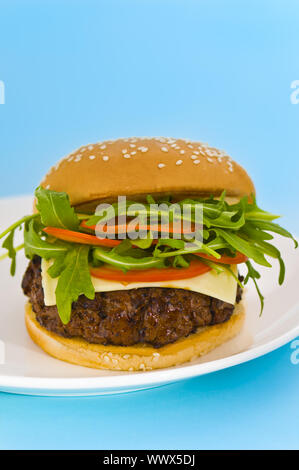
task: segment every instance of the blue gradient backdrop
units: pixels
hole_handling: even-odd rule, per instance
[[[290,104],[291,82],[299,78],[299,5],[295,0],[249,1],[192,0],[28,1],[0,1],[0,78],[5,84],[6,104],[0,106],[0,145],[1,175],[0,196],[30,193],[53,162],[81,144],[119,136],[138,135],[157,135],[182,136],[207,141],[226,150],[246,167],[255,180],[260,202],[268,209],[285,215],[284,224],[298,234],[299,106]],[[115,397],[51,399],[0,394],[0,448],[53,448],[299,448],[299,367],[290,363],[291,349],[288,345],[262,358],[228,370],[154,390]]]

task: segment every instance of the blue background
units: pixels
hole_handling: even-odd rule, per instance
[[[299,2],[287,0],[275,1],[158,0],[62,1],[11,1],[0,1],[0,79],[5,82],[6,104],[0,106],[0,143],[1,175],[0,196],[31,193],[49,167],[58,159],[80,145],[108,138],[136,135],[163,135],[203,140],[226,150],[248,169],[256,184],[260,203],[267,209],[284,214],[284,225],[299,234],[298,208],[299,142],[298,136],[299,106],[290,104],[291,82],[299,78]],[[157,448],[299,448],[299,407],[298,403],[299,367],[290,363],[290,344],[264,357],[231,369],[154,390],[113,397],[83,398],[38,398],[0,394],[0,448],[6,448]]]

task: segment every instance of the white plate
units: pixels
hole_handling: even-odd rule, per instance
[[[16,393],[39,395],[61,395],[78,396],[120,393],[156,387],[172,382],[212,372],[245,362],[265,354],[283,345],[299,335],[299,296],[298,289],[299,267],[299,250],[294,250],[292,241],[279,237],[276,242],[284,257],[287,267],[286,282],[281,288],[277,283],[278,270],[276,266],[272,269],[259,269],[262,275],[260,286],[266,298],[263,316],[259,319],[259,304],[254,287],[250,286],[246,293],[247,315],[247,330],[252,334],[253,342],[242,352],[218,359],[217,350],[203,360],[198,360],[185,365],[161,370],[144,372],[115,372],[94,370],[65,363],[48,356],[34,344],[28,336],[24,326],[24,306],[25,300],[20,287],[22,276],[28,262],[20,253],[17,264],[17,274],[15,278],[10,277],[8,260],[0,262],[0,303],[1,307],[0,322],[0,339],[5,345],[5,363],[0,365],[0,390]],[[30,213],[33,199],[27,196],[0,200],[0,232],[10,224],[25,214]]]

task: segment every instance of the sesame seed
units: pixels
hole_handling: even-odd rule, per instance
[[[195,164],[199,164],[200,162],[200,160],[198,159],[196,160],[194,160],[193,163]]]
[[[50,189],[50,185],[49,183],[46,187],[46,189]]]
[[[127,152],[127,149],[123,149],[122,152],[123,154],[127,154],[128,150]]]
[[[198,159],[197,158],[197,155],[191,155],[191,159],[194,160]]]
[[[211,163],[213,163],[213,159],[209,157],[207,157],[207,161]]]
[[[76,162],[80,161],[81,159],[81,155],[77,155],[74,160]]]
[[[185,154],[185,150],[180,150],[180,154]]]
[[[158,166],[158,168],[164,168],[166,165],[163,163],[159,163]]]
[[[89,158],[91,160],[95,159],[96,158],[95,155],[90,155]]]
[[[93,148],[93,145],[89,145],[88,148],[90,150],[94,149]]]
[[[190,145],[189,143],[188,148],[193,149],[193,145]]]
[[[194,154],[199,155],[199,152],[197,151],[193,151]]]
[[[110,359],[107,355],[105,356],[104,357],[104,361],[108,363],[109,361],[110,363]]]
[[[102,157],[103,161],[108,161],[109,160],[109,156],[104,156]]]
[[[87,149],[84,147],[79,150],[82,152],[83,152]]]
[[[134,144],[130,144],[131,149],[132,148],[135,148],[137,146]]]
[[[176,165],[180,165],[184,162],[181,160],[177,160],[176,163]]]
[[[135,155],[137,152],[136,151],[132,151],[131,154],[131,155]]]
[[[154,352],[153,355],[155,357],[160,357],[160,353],[156,352]]]
[[[160,148],[162,149],[161,150],[164,152],[168,152],[168,148],[164,146]]]
[[[123,359],[129,359],[130,357],[130,355],[129,354],[125,354],[123,357]]]
[[[74,157],[72,156],[70,156],[67,160],[68,162],[72,161]]]
[[[100,146],[100,149],[106,149],[106,145],[104,144]]]
[[[126,154],[124,155],[123,156],[123,157],[128,159],[129,158],[131,157],[130,154]]]

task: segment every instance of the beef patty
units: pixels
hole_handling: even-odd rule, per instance
[[[148,287],[122,291],[116,291],[96,293],[94,300],[89,300],[84,295],[80,295],[77,301],[73,303],[70,323],[66,325],[62,323],[59,317],[56,306],[45,306],[41,277],[41,261],[39,257],[35,257],[30,263],[23,277],[22,286],[24,292],[29,298],[37,320],[46,329],[64,337],[81,337],[91,343],[109,344],[127,346],[139,343],[146,343],[155,347],[160,347],[196,332],[196,328],[224,322],[230,318],[234,310],[234,305],[230,304],[209,296],[182,289]],[[238,287],[236,302],[241,300],[242,290]]]

